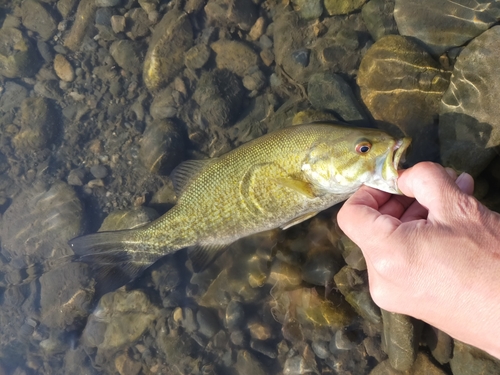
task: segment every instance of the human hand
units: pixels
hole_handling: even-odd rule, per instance
[[[337,217],[340,228],[361,248],[367,262],[370,290],[374,302],[385,310],[409,315],[422,320],[462,341],[481,348],[500,359],[500,327],[497,322],[500,309],[500,215],[489,210],[473,197],[473,178],[467,174],[462,174],[455,181],[442,166],[424,161],[401,173],[397,185],[406,196],[396,196],[365,186],[360,189],[344,204]]]

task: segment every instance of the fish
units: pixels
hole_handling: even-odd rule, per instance
[[[92,265],[100,272],[108,273],[117,269],[132,280],[157,260],[168,254],[187,248],[193,271],[200,272],[210,265],[219,254],[238,239],[260,232],[277,228],[287,229],[312,217],[319,212],[345,200],[364,184],[392,194],[401,194],[397,186],[398,167],[405,152],[411,142],[410,138],[395,139],[385,132],[376,129],[360,128],[334,123],[311,123],[283,128],[250,141],[219,157],[203,160],[188,160],[177,166],[170,176],[178,197],[177,204],[159,218],[141,227],[127,230],[94,233],[72,239],[68,242],[78,260]]]

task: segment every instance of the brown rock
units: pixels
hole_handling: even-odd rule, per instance
[[[166,13],[162,19],[157,25],[154,30],[144,64],[143,76],[144,82],[149,89],[154,91],[168,84],[184,66],[184,54],[193,44],[193,34],[191,25],[186,13],[179,10],[173,9]]]
[[[249,46],[241,42],[225,40],[220,40],[211,44],[211,48],[216,52],[216,64],[219,69],[227,69],[241,77],[245,75],[246,70],[253,66],[258,65],[259,57],[255,51]]]
[[[141,364],[135,361],[126,353],[122,353],[115,358],[115,367],[120,375],[138,375],[141,370]]]
[[[68,82],[72,82],[75,78],[75,73],[73,68],[69,61],[62,55],[61,54],[57,54],[54,59],[54,69],[58,77],[62,80]]]

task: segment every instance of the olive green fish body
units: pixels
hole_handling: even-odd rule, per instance
[[[397,165],[403,149],[407,147],[409,140],[397,141],[381,131],[324,124],[311,124],[288,127],[249,142],[218,158],[201,161],[189,161],[182,164],[174,171],[172,178],[179,193],[178,204],[160,218],[141,228],[128,231],[98,233],[78,238],[70,242],[76,253],[82,256],[124,254],[123,262],[133,262],[146,267],[161,256],[189,246],[196,245],[205,252],[216,251],[242,237],[277,227],[287,227],[312,216],[316,213],[346,199],[361,186],[365,184],[396,193]],[[205,259],[201,261],[202,267],[211,261],[211,254],[204,254]]]

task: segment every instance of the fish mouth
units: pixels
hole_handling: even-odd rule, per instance
[[[402,194],[397,185],[398,173],[399,165],[404,159],[405,154],[411,142],[411,138],[406,137],[396,141],[388,148],[387,152],[376,158],[375,172],[372,179],[364,183],[365,185],[393,194],[403,195]]]
[[[407,137],[401,139],[399,139],[393,147],[394,156],[393,161],[393,167],[397,175],[398,168],[399,170],[399,165],[405,161],[406,152],[411,143],[411,138]]]

